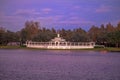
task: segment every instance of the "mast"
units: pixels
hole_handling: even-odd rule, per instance
[[[58,32],[57,37],[60,37],[60,34]]]

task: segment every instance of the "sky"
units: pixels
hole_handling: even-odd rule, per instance
[[[105,24],[110,23],[114,25],[117,25],[118,22],[120,22],[120,0],[0,0],[0,27],[4,27],[6,29],[13,31],[18,31],[25,27],[25,25],[24,25],[26,21],[35,21],[39,22],[40,26],[42,27],[60,29],[62,28],[67,29],[82,28],[82,29],[87,30],[93,25],[99,26],[102,24],[107,25]]]

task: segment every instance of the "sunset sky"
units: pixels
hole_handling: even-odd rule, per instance
[[[117,25],[118,22],[120,22],[120,0],[0,0],[0,26],[13,31],[17,31],[23,28],[24,26],[25,21],[29,20],[38,21],[42,27],[61,29],[61,28],[70,29],[76,28],[80,27],[86,30],[87,30],[93,25],[100,26],[101,24],[105,24],[105,25],[110,22],[111,24],[116,25]]]

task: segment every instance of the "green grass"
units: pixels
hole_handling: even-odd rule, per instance
[[[106,48],[107,51],[118,52],[120,52],[120,48]]]
[[[17,49],[18,47],[18,49],[22,47],[19,46],[0,46],[0,49]]]
[[[116,52],[120,52],[120,48],[117,48],[108,47],[104,48],[97,48],[89,49],[87,50],[99,51],[103,51]]]

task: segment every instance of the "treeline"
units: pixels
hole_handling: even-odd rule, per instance
[[[43,28],[38,24],[40,23],[32,21],[29,21],[25,22],[25,27],[19,31],[15,32],[14,32],[7,30],[2,27],[0,27],[0,45],[6,45],[10,42],[20,42],[21,44],[21,45],[25,43],[28,40],[44,42],[50,41],[52,38],[56,37],[56,34],[59,33],[60,33],[61,36],[68,41],[75,42],[82,42],[93,41],[97,43],[95,44],[101,45],[105,45],[107,47],[120,47],[120,22],[116,25],[118,26],[114,26],[110,23],[107,24],[107,25],[95,26],[94,25],[87,31],[84,30],[80,28],[78,28],[71,30],[67,30],[63,28],[64,29],[57,30],[53,28],[49,29],[44,27]]]

